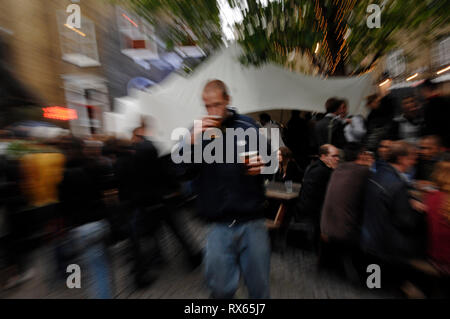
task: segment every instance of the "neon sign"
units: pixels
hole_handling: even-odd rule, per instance
[[[78,116],[76,110],[58,106],[50,106],[52,107],[47,107],[43,108],[43,113],[44,111],[43,117],[45,118],[66,121],[78,119]]]

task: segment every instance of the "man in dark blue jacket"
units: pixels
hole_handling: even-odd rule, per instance
[[[263,163],[264,150],[259,147],[266,142],[252,118],[240,115],[228,106],[230,101],[225,84],[220,80],[209,81],[205,87],[202,96],[208,115],[196,123],[193,130],[179,149],[172,154],[172,161],[180,163],[174,159],[182,153],[189,161],[194,158],[194,164],[183,161],[182,166],[195,177],[195,186],[198,193],[198,213],[211,223],[211,228],[207,238],[205,259],[204,257],[206,280],[214,298],[232,298],[238,288],[241,271],[245,280],[250,298],[269,298],[270,250],[268,234],[265,224],[264,213],[265,200],[262,173],[266,167]],[[201,154],[200,161],[196,155]],[[209,157],[216,157],[213,161]]]
[[[423,249],[423,228],[424,224],[423,214],[419,212],[421,204],[409,197],[409,184],[404,174],[414,165],[416,156],[414,147],[405,142],[399,141],[391,144],[386,164],[379,167],[376,172],[369,180],[366,193],[362,234],[362,246],[367,253],[394,264],[410,259],[422,257]]]

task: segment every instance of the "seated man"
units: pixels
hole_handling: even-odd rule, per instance
[[[339,152],[337,148],[329,144],[324,144],[319,149],[319,159],[308,166],[305,173],[297,206],[296,222],[307,219],[313,223],[315,236],[314,242],[316,242],[319,231],[320,215],[329,179],[333,170],[337,167],[339,160]]]
[[[354,276],[354,269],[352,265],[354,254],[359,243],[360,234],[364,201],[364,195],[365,187],[370,174],[370,167],[373,162],[373,157],[366,152],[360,144],[356,143],[349,143],[345,149],[345,163],[340,164],[332,174],[328,186],[321,218],[321,231],[322,237],[326,242],[324,246],[338,250],[342,258],[347,276]]]
[[[379,168],[369,180],[366,191],[361,243],[363,249],[369,257],[374,259],[374,263],[379,264],[386,274],[384,278],[392,276],[392,280],[409,280],[408,275],[405,271],[410,260],[422,258],[424,254],[425,232],[424,215],[419,210],[420,204],[411,198],[409,192],[409,184],[404,174],[415,164],[416,154],[413,146],[403,141],[398,141],[391,144],[387,160],[388,164]]]

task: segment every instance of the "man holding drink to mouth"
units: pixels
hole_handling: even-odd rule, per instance
[[[261,173],[265,166],[258,150],[252,149],[248,138],[240,139],[237,135],[230,139],[230,129],[256,133],[258,144],[267,143],[259,132],[257,124],[251,118],[238,114],[235,110],[228,107],[230,100],[225,84],[217,79],[207,83],[203,91],[202,98],[208,114],[201,121],[197,121],[189,137],[177,152],[193,153],[195,147],[200,147],[202,151],[217,138],[222,138],[223,157],[232,152],[233,161],[226,160],[209,163],[205,161],[181,164],[187,172],[195,174],[198,193],[198,208],[200,215],[210,223],[211,227],[207,239],[204,262],[206,281],[212,293],[210,297],[228,299],[233,297],[238,288],[241,272],[245,280],[250,298],[269,298],[270,250],[268,233],[265,225],[264,212],[265,197],[263,180]],[[219,135],[219,130],[223,133]]]

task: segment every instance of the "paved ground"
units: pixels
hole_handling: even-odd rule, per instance
[[[292,247],[288,247],[284,254],[273,252],[271,262],[271,292],[272,298],[292,299],[319,298],[389,298],[399,297],[383,291],[375,291],[360,287],[356,287],[330,273],[318,272],[316,265],[316,256],[312,252]],[[208,298],[209,293],[204,284],[201,267],[191,272],[186,266],[184,255],[180,246],[168,229],[163,229],[163,248],[167,263],[163,266],[157,281],[147,289],[139,290],[135,289],[129,274],[130,266],[125,257],[128,246],[126,241],[111,248],[113,259],[114,278],[116,290],[115,297],[123,299],[128,298],[152,298],[177,299],[192,298],[197,299]],[[21,286],[7,291],[0,292],[0,298],[85,298],[85,292],[81,289],[67,289],[64,282],[58,284],[51,280],[52,272],[48,256],[50,255],[47,250],[43,249],[36,253],[34,260],[34,267],[36,274],[32,279]],[[206,231],[206,227],[198,221],[192,218],[189,212],[183,212],[180,217],[198,241],[203,246]],[[247,298],[245,289],[242,284],[235,298]]]

